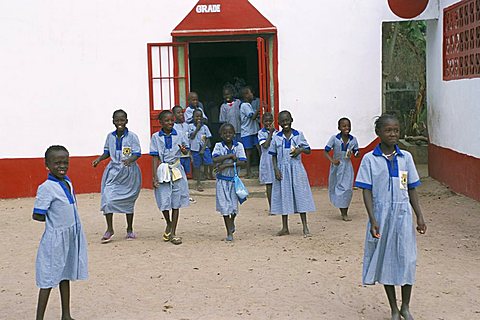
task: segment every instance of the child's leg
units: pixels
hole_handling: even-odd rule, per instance
[[[401,287],[402,302],[400,310],[400,313],[405,320],[413,320],[413,316],[411,314],[409,310],[409,304],[411,296],[412,286],[413,285],[405,285]]]
[[[391,310],[392,320],[400,320],[400,313],[397,304],[396,298],[395,287],[392,285],[384,285],[385,291],[386,292],[389,303]]]
[[[300,213],[300,215],[303,227],[303,231],[304,237],[309,237],[311,236],[308,228],[307,221],[306,213]]]
[[[62,320],[72,320],[72,318],[70,314],[70,290],[69,281],[67,280],[62,280],[59,285],[61,301],[62,313]]]
[[[272,188],[272,184],[266,184],[266,190],[267,198],[269,205],[269,210],[271,207],[271,200]]]
[[[351,221],[351,218],[348,217],[348,207],[346,208],[340,208],[342,219],[345,221]]]
[[[170,215],[169,210],[163,210],[162,212],[164,216],[166,222],[166,226],[165,231],[163,236],[163,240],[166,241],[170,241],[171,237],[171,230],[172,222],[170,219]]]
[[[182,243],[182,238],[177,236],[176,235],[176,230],[178,222],[179,216],[179,209],[172,209],[172,213],[171,230],[171,240],[170,240],[173,244],[178,245]]]
[[[278,236],[288,235],[289,234],[288,223],[288,215],[282,215],[282,229],[277,233],[277,237]]]
[[[236,214],[233,214],[229,217],[231,218],[232,226],[231,233],[233,234],[236,230],[235,222]]]
[[[105,214],[105,215],[107,226],[107,232],[111,232],[109,233],[114,234],[113,223],[113,213],[109,213]]]
[[[203,187],[201,185],[201,167],[196,168],[195,166],[193,169],[193,171],[194,175],[197,182],[196,189],[197,187],[197,191],[204,191]]]
[[[126,214],[127,228],[127,233],[129,233],[133,232],[133,220],[134,214],[132,213],[130,214]]]
[[[233,226],[231,217],[229,216],[223,216],[226,229],[227,233],[226,241],[233,241],[233,235],[232,230]]]
[[[251,165],[252,149],[245,149],[247,159],[247,163],[246,167],[247,173],[246,178],[250,178],[252,174],[251,173]]]
[[[210,180],[215,180],[215,178],[213,174],[213,165],[209,165],[207,166],[208,168],[208,176]]]
[[[44,289],[40,289],[39,292],[37,307],[36,320],[43,320],[46,309],[46,308],[51,290],[51,288],[48,288]]]

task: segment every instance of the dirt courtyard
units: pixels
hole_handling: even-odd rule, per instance
[[[338,211],[331,206],[326,189],[313,189],[318,212],[307,215],[312,238],[303,239],[298,215],[290,217],[290,236],[275,237],[281,225],[280,217],[267,216],[267,200],[259,195],[242,204],[234,243],[224,243],[225,232],[222,219],[215,211],[215,199],[208,190],[202,196],[194,195],[197,202],[180,212],[179,233],[185,243],[178,246],[162,241],[164,222],[155,204],[151,190],[143,190],[136,206],[135,229],[139,238],[134,241],[125,241],[125,218],[119,214],[114,217],[116,236],[110,244],[101,244],[99,240],[105,229],[104,217],[99,212],[100,194],[77,195],[80,213],[89,244],[89,280],[71,283],[72,315],[77,319],[329,319],[358,319],[379,320],[389,319],[389,309],[383,289],[380,285],[365,287],[360,284],[366,217],[360,190],[355,190],[350,212],[353,222],[342,222]],[[453,193],[430,178],[425,178],[419,190],[420,200],[428,227],[426,235],[417,237],[418,253],[417,281],[413,291],[411,310],[416,319],[435,320],[480,319],[480,203]],[[0,319],[34,319],[38,290],[35,286],[35,254],[45,225],[31,220],[34,198],[0,200],[0,213],[2,220],[0,262]],[[53,289],[47,309],[46,319],[60,319],[59,290]]]

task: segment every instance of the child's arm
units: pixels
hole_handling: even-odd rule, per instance
[[[205,149],[210,146],[210,140],[211,139],[207,138],[200,151],[199,152],[200,154],[204,154],[205,153]]]
[[[272,162],[274,170],[275,176],[276,179],[280,181],[281,179],[282,181],[282,175],[278,167],[277,162],[277,156],[276,154],[272,154]]]
[[[194,140],[197,134],[200,130],[202,127],[202,123],[200,122],[196,124],[196,127],[194,131],[190,134],[189,138],[192,140]]]
[[[417,231],[421,234],[425,234],[427,227],[424,220],[423,214],[420,207],[418,199],[418,193],[417,193],[415,188],[408,190],[409,197],[410,199],[410,203],[416,215],[417,219],[417,228],[416,226]]]
[[[102,161],[110,157],[110,154],[105,152],[106,153],[104,153],[92,162],[92,166],[95,167]]]
[[[324,151],[324,155],[333,165],[338,166],[340,164],[340,160],[338,159],[334,159],[334,158],[330,156],[329,151],[325,150]]]
[[[127,159],[123,160],[123,162],[125,166],[129,166],[136,161],[139,157],[139,156],[133,154]]]
[[[153,156],[152,159],[152,167],[153,173],[152,171],[153,183],[153,188],[157,188],[160,185],[157,174],[157,170],[160,163],[160,159],[159,156]]]
[[[268,149],[270,146],[274,131],[275,130],[273,126],[270,129],[269,127],[269,132],[267,137],[265,141],[262,145],[263,148]]]
[[[32,219],[36,221],[45,222],[46,219],[44,214],[40,214],[34,213],[32,215]]]
[[[372,191],[369,189],[363,189],[363,199],[368,215],[371,226],[370,231],[371,235],[375,238],[380,238],[379,227],[378,227],[376,219],[373,212],[373,198]]]

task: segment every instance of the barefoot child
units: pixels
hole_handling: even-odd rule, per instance
[[[185,121],[184,115],[184,111],[182,107],[176,104],[172,109],[174,116],[175,122],[173,127],[177,132],[178,134],[183,135],[189,140],[189,125]],[[189,151],[186,155],[182,154],[180,160],[181,164],[183,167],[186,174],[189,174],[191,170],[191,163],[190,154]]]
[[[258,132],[258,140],[261,147],[261,154],[259,168],[259,180],[260,184],[265,184],[266,188],[267,198],[269,204],[269,208],[271,208],[271,202],[272,184],[275,178],[273,167],[272,156],[268,152],[273,137],[277,132],[273,124],[274,119],[272,114],[269,112],[265,112],[262,117],[263,128]]]
[[[36,319],[39,320],[43,319],[51,289],[59,285],[61,299],[62,313],[61,319],[66,320],[72,319],[70,312],[70,281],[87,279],[88,273],[87,244],[78,213],[77,205],[72,183],[66,175],[69,167],[69,154],[66,148],[62,146],[50,146],[45,153],[45,162],[49,172],[47,180],[38,187],[33,213],[33,219],[38,221],[45,222],[45,230],[39,245],[36,261],[36,284],[40,288],[39,292]]]
[[[189,140],[193,163],[193,171],[197,181],[196,187],[198,191],[203,191],[203,187],[201,185],[201,166],[204,166],[205,177],[211,180],[214,179],[212,174],[213,164],[211,152],[209,148],[210,144],[211,133],[208,127],[203,122],[201,110],[198,109],[193,112],[194,123],[189,125]]]
[[[288,215],[296,213],[299,213],[302,221],[304,237],[309,237],[310,233],[307,224],[306,212],[311,212],[316,211],[307,175],[302,163],[301,158],[302,153],[308,154],[312,153],[310,147],[302,132],[296,130],[291,127],[293,119],[289,111],[281,111],[278,116],[278,122],[282,130],[273,136],[270,147],[269,152],[272,156],[273,165],[275,176],[272,187],[271,210],[271,214],[282,215],[282,229],[276,234],[280,236],[289,234],[288,223]]]
[[[113,123],[117,130],[108,134],[106,140],[104,148],[104,153],[92,162],[92,166],[95,167],[102,161],[108,158],[111,159],[104,172],[102,177],[101,192],[102,196],[101,201],[101,209],[106,219],[107,227],[106,231],[101,239],[101,243],[107,243],[111,241],[114,235],[113,222],[113,213],[122,213],[126,215],[127,227],[127,232],[126,239],[131,240],[135,239],[136,235],[133,231],[133,220],[135,203],[139,195],[141,186],[141,173],[138,165],[136,161],[141,155],[140,143],[137,135],[127,129],[126,124],[128,123],[127,114],[124,110],[118,109],[113,114]]]
[[[400,131],[399,119],[392,115],[386,114],[379,117],[375,122],[375,131],[382,142],[373,151],[366,154],[362,160],[356,181],[356,186],[363,189],[363,197],[369,220],[366,233],[363,267],[363,284],[372,285],[377,282],[384,285],[391,309],[391,320],[398,320],[402,319],[413,320],[409,310],[409,304],[413,285],[415,281],[416,261],[416,239],[411,208],[415,212],[416,216],[417,231],[422,235],[427,231],[415,188],[421,184],[410,152],[399,149],[397,145]],[[400,310],[397,305],[395,290],[396,285],[401,287],[402,302]]]
[[[223,93],[224,103],[220,106],[219,122],[232,124],[235,130],[235,141],[240,141],[241,137],[241,128],[240,111],[240,107],[241,101],[238,99],[234,99],[234,89],[232,85],[226,85],[223,89]]]
[[[238,212],[238,198],[236,194],[233,180],[234,174],[234,163],[238,169],[246,164],[246,157],[243,145],[239,142],[234,141],[235,131],[234,126],[228,123],[224,123],[220,128],[220,134],[223,141],[216,144],[213,151],[213,160],[216,165],[217,180],[216,185],[216,210],[223,216],[227,234],[226,241],[233,241],[233,234],[235,231],[235,219]]]
[[[348,216],[348,208],[352,199],[354,174],[353,167],[350,159],[353,154],[356,158],[360,156],[357,139],[350,134],[351,128],[351,121],[347,118],[341,118],[338,122],[338,128],[341,132],[330,138],[325,147],[324,155],[331,163],[329,177],[329,185],[328,185],[330,201],[335,207],[340,209],[342,219],[345,221],[352,221]],[[328,153],[333,149],[333,157]]]
[[[180,163],[180,158],[181,154],[187,154],[188,142],[185,136],[181,135],[173,128],[174,122],[174,118],[173,113],[169,110],[164,110],[159,115],[159,121],[162,127],[160,131],[154,134],[151,139],[150,150],[150,155],[152,155],[153,183],[155,198],[158,207],[162,212],[166,221],[166,228],[163,236],[163,240],[177,245],[182,243],[181,237],[176,236],[176,232],[180,208],[189,206],[189,196],[188,185],[184,169]],[[170,210],[173,211],[170,217]]]
[[[248,85],[242,89],[242,95],[243,101],[240,107],[241,131],[241,140],[246,152],[247,158],[247,167],[246,165],[247,173],[246,178],[252,178],[251,165],[252,150],[258,145],[258,140],[257,136],[259,128],[258,123],[256,120],[259,114],[259,110],[254,111],[250,103],[252,102],[254,97],[251,89]]]

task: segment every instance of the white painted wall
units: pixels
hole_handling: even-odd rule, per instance
[[[0,107],[2,147],[0,151],[0,158],[41,157],[46,147],[52,144],[65,144],[73,156],[101,154],[106,133],[114,130],[111,120],[113,109],[123,107],[129,113],[129,128],[140,136],[143,152],[148,152],[149,138],[149,120],[146,43],[171,41],[170,31],[187,15],[197,0],[170,1],[164,0],[128,1],[124,0],[46,1],[0,1]],[[374,139],[373,118],[381,113],[381,21],[399,20],[388,10],[387,1],[340,0],[327,2],[311,1],[251,0],[252,4],[278,28],[280,106],[291,110],[295,120],[294,126],[304,131],[313,148],[323,148],[330,135],[337,131],[337,118],[344,116],[351,117],[354,133],[363,147]],[[438,15],[437,2],[431,0],[428,9],[418,18],[432,18]]]
[[[479,127],[480,111],[480,79],[467,79],[448,81],[443,81],[442,69],[443,21],[443,9],[459,1],[452,0],[442,0],[440,17],[438,21],[429,21],[427,31],[427,87],[428,121],[430,140],[435,145],[451,149],[460,153],[480,158],[480,147],[478,143],[480,139]]]

